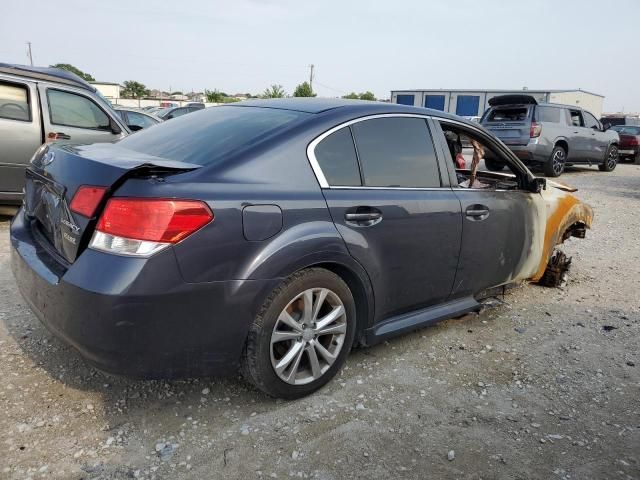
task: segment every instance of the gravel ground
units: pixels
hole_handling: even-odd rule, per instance
[[[445,322],[372,348],[354,351],[341,375],[316,395],[294,402],[273,401],[235,378],[163,382],[130,380],[106,375],[86,365],[78,355],[49,334],[32,315],[18,293],[9,268],[8,218],[0,221],[0,479],[49,478],[74,479],[167,478],[356,478],[567,479],[640,478],[640,324],[638,214],[640,203],[640,166],[622,165],[609,175],[592,168],[573,168],[561,179],[582,189],[578,194],[595,208],[594,227],[585,240],[571,239],[564,250],[574,258],[568,284],[560,290],[527,285],[513,289],[486,311]]]

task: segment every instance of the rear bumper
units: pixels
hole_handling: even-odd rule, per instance
[[[632,157],[637,155],[640,150],[640,146],[620,146],[618,152],[620,156],[628,157]]]
[[[147,259],[120,257],[86,249],[68,269],[61,266],[31,235],[31,230],[20,211],[11,224],[11,262],[14,275],[21,293],[35,314],[50,331],[75,348],[91,363],[103,370],[135,377],[160,378],[229,373],[237,368],[248,330],[262,301],[275,286],[279,280],[244,281],[240,280],[192,284],[183,281],[172,249]]]
[[[554,147],[537,143],[530,143],[526,145],[507,145],[509,149],[511,149],[517,157],[525,163],[530,162],[534,162],[539,163],[549,161],[553,148]]]

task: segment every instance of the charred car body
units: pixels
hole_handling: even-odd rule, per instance
[[[556,246],[570,236],[583,237],[592,220],[592,210],[572,195],[571,189],[533,176],[508,148],[479,126],[442,112],[390,104],[339,100],[291,99],[249,102],[199,111],[132,135],[114,145],[42,147],[28,171],[25,204],[11,224],[12,268],[23,295],[42,322],[102,369],[136,376],[155,377],[217,373],[241,367],[247,379],[271,395],[294,399],[320,388],[339,370],[353,344],[369,344],[479,308],[478,295],[489,288],[543,276]],[[447,136],[467,137],[479,148],[470,169],[456,169]],[[490,151],[513,170],[511,174],[477,171],[477,160],[484,151]]]

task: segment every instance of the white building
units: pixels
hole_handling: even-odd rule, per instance
[[[118,83],[104,82],[94,82],[88,82],[91,84],[105,97],[111,101],[119,99],[121,91],[124,87]]]
[[[420,106],[444,111],[462,116],[481,116],[488,107],[488,101],[495,96],[511,94],[525,94],[533,96],[539,103],[554,103],[579,106],[600,118],[603,110],[604,96],[579,89],[567,90],[444,90],[426,90],[397,90],[391,91],[391,102],[408,105]]]

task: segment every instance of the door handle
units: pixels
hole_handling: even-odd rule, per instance
[[[373,226],[382,220],[382,212],[375,208],[363,206],[359,206],[347,211],[344,216],[346,223],[354,226],[363,227]]]
[[[483,220],[488,217],[490,212],[489,208],[483,205],[470,205],[465,211],[466,216],[471,220]]]
[[[348,221],[362,221],[377,220],[381,218],[381,213],[377,212],[371,212],[367,213],[349,213],[345,214],[345,219]]]

